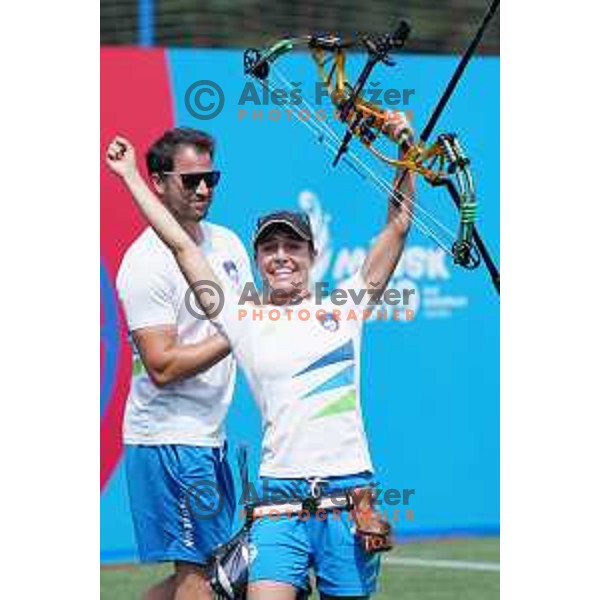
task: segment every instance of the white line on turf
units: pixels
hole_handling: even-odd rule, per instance
[[[451,569],[464,570],[487,571],[500,571],[500,565],[496,563],[453,560],[431,559],[426,559],[403,557],[385,557],[383,560],[384,564],[388,564],[394,566],[408,566],[427,567]]]

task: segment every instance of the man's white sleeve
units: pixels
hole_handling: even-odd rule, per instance
[[[252,283],[254,286],[254,280],[252,272],[251,263],[247,251],[239,238],[234,233],[234,243],[235,243],[237,259],[239,263],[240,267],[239,279],[240,283],[240,293],[246,283]]]
[[[172,286],[162,273],[148,270],[148,265],[140,265],[136,266],[124,261],[117,276],[117,286],[118,294],[124,309],[129,331],[134,331],[142,328],[161,325],[176,325],[176,315],[173,300],[173,290]]]

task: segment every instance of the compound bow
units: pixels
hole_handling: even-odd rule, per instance
[[[308,47],[317,66],[318,73],[337,112],[337,119],[347,126],[342,140],[331,128],[321,121],[317,124],[305,120],[301,121],[317,133],[320,140],[335,151],[334,166],[342,159],[350,158],[388,194],[393,202],[401,203],[401,193],[376,174],[354,153],[349,151],[349,144],[354,137],[376,157],[387,164],[422,176],[431,186],[445,186],[459,212],[458,232],[450,232],[422,207],[418,207],[421,213],[416,215],[417,204],[413,205],[413,222],[424,233],[435,240],[453,259],[455,263],[467,269],[476,269],[482,259],[499,294],[499,273],[475,226],[477,204],[470,163],[454,133],[440,134],[432,144],[427,144],[429,137],[478,45],[499,4],[499,0],[493,0],[482,22],[418,139],[414,139],[409,128],[400,125],[390,115],[390,111],[366,100],[361,92],[375,65],[382,63],[389,66],[394,65],[389,53],[403,48],[411,29],[404,20],[393,32],[382,35],[363,35],[347,41],[333,35],[312,35],[280,40],[265,50],[247,49],[244,55],[244,71],[268,88],[276,59],[298,47]],[[354,48],[367,49],[367,60],[354,85],[350,84],[345,70],[346,50]],[[401,149],[401,159],[388,155],[380,149],[378,142],[382,137]],[[427,219],[451,233],[452,243],[447,245],[435,235]],[[279,73],[279,78],[290,88],[290,83]],[[311,108],[306,100],[301,100],[306,107]]]

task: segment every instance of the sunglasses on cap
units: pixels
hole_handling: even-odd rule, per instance
[[[203,181],[208,188],[214,188],[220,180],[221,172],[217,170],[212,171],[187,173],[183,173],[171,171],[163,171],[164,175],[179,175],[183,187],[188,191],[196,191],[202,181]]]

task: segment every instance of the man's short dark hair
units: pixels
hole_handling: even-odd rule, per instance
[[[192,146],[200,153],[208,153],[212,159],[215,149],[215,141],[213,137],[206,133],[192,128],[174,128],[168,130],[157,140],[152,145],[148,150],[146,154],[146,164],[149,174],[160,173],[174,170],[174,157],[177,151],[183,146]]]

